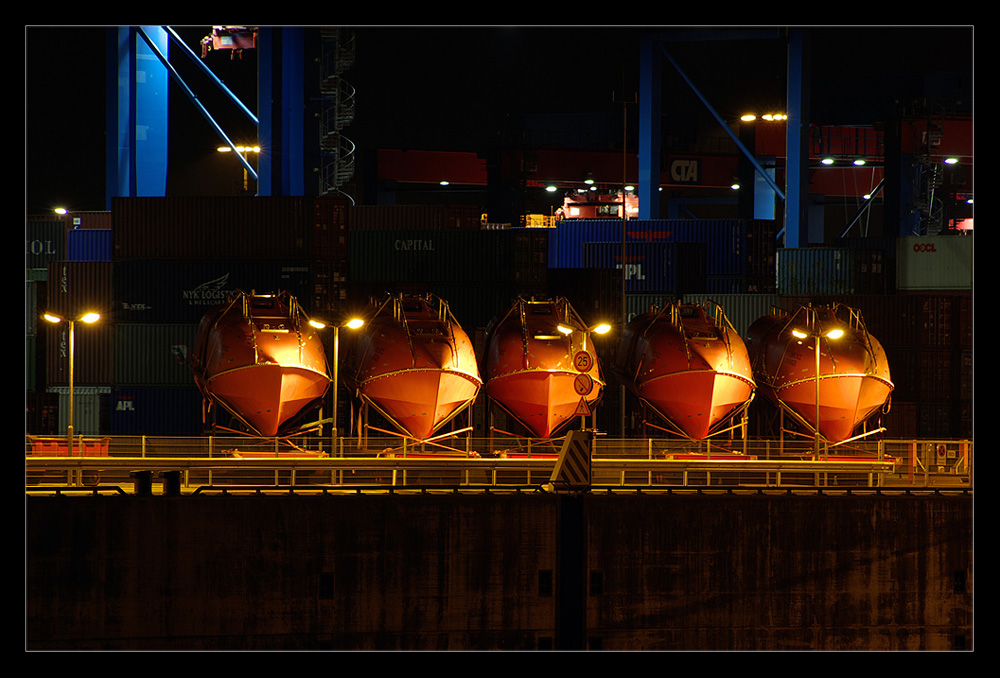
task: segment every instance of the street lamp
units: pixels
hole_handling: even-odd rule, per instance
[[[86,313],[76,319],[66,318],[55,313],[47,312],[42,317],[49,322],[56,324],[62,322],[67,322],[69,329],[69,349],[68,362],[69,366],[68,379],[68,404],[68,428],[67,433],[68,455],[72,457],[73,441],[73,404],[74,382],[74,363],[75,323],[79,321],[89,324],[97,322],[100,318],[99,314],[92,312]]]
[[[581,331],[583,334],[583,348],[586,349],[587,337],[592,333],[601,334],[605,334],[611,330],[611,325],[606,323],[601,323],[585,328],[576,328],[563,324],[557,325],[557,330],[568,337],[575,331]]]
[[[327,327],[332,327],[334,335],[333,353],[332,394],[333,404],[332,402],[333,439],[334,449],[336,449],[338,433],[338,385],[339,363],[339,330],[343,327],[354,330],[359,328],[364,325],[364,320],[357,318],[353,318],[344,323],[329,325],[321,321],[314,319],[309,320],[310,325],[321,330]]]
[[[836,328],[820,333],[817,329],[812,332],[808,332],[798,329],[792,329],[792,335],[799,339],[804,339],[810,337],[814,338],[815,364],[815,391],[814,454],[817,459],[819,455],[819,439],[820,435],[819,426],[819,403],[820,359],[820,339],[825,338],[829,340],[836,340],[842,337],[844,333],[843,329]]]
[[[243,166],[243,191],[247,193],[249,185],[249,174],[253,174],[254,181],[258,179],[257,174],[253,170],[245,156],[249,155],[250,153],[259,154],[261,150],[260,146],[220,146],[215,150],[222,153],[234,151],[237,153]]]

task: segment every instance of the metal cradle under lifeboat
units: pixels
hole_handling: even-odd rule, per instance
[[[754,375],[766,398],[777,405],[811,434],[818,433],[829,442],[843,442],[851,439],[854,430],[888,402],[893,386],[885,352],[878,340],[867,331],[860,313],[846,305],[834,304],[830,306],[801,306],[794,312],[778,310],[755,321],[748,330]]]
[[[206,400],[219,404],[231,413],[254,434],[267,437],[288,433],[285,427],[294,427],[294,420],[310,406],[324,397],[331,383],[328,361],[322,340],[293,296],[284,292],[264,295],[240,291],[204,315],[198,329],[192,359],[195,380]]]
[[[702,440],[728,429],[727,424],[746,410],[754,396],[755,386],[746,345],[729,322],[721,306],[712,301],[704,304],[668,304],[636,317],[626,326],[618,356],[618,367],[626,384],[650,408],[669,424],[668,430],[693,440]]]
[[[588,414],[601,397],[605,383],[591,336],[591,331],[564,297],[543,300],[527,299],[518,297],[507,311],[496,316],[487,328],[487,353],[485,361],[486,389],[489,397],[537,438],[550,438],[565,427],[576,417]]]
[[[475,401],[482,383],[472,342],[452,314],[446,301],[434,295],[391,295],[373,311],[350,352],[345,380],[361,401],[373,407],[403,434],[422,441],[429,440],[446,424]]]

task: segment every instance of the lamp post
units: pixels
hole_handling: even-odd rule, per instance
[[[825,332],[821,332],[816,328],[815,319],[813,325],[814,329],[811,333],[798,329],[792,329],[792,335],[799,339],[804,339],[810,337],[814,338],[815,364],[815,402],[814,443],[814,454],[815,458],[819,458],[820,437],[819,424],[819,404],[820,400],[819,395],[820,367],[820,341],[823,337],[829,340],[836,340],[843,336],[843,330],[838,328],[831,329]]]
[[[339,369],[339,331],[342,327],[346,327],[350,329],[357,329],[364,325],[364,320],[358,318],[354,318],[344,323],[330,325],[318,320],[312,319],[308,322],[314,327],[321,329],[332,326],[334,339],[333,347],[332,374],[332,428],[334,449],[336,450],[338,434],[338,391]]]
[[[67,322],[69,330],[68,379],[68,426],[67,431],[68,455],[72,457],[73,443],[73,408],[74,376],[74,362],[75,324],[78,320],[88,324],[96,323],[100,318],[99,314],[91,312],[84,314],[76,319],[66,318],[55,313],[47,312],[42,317],[49,322],[56,324],[62,322]]]

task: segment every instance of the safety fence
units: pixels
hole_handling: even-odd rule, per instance
[[[502,437],[417,443],[393,437],[359,439],[206,437],[158,437],[154,436],[74,437],[71,454],[68,438],[26,436],[26,488],[30,491],[72,488],[102,488],[139,493],[184,493],[243,488],[344,489],[354,491],[375,491],[402,488],[446,489],[465,488],[543,488],[551,485],[563,440],[544,441]],[[699,442],[658,439],[611,439],[596,435],[591,437],[586,488],[658,488],[931,487],[972,488],[972,442],[961,440],[872,440],[834,446],[818,445],[809,440],[739,440]]]

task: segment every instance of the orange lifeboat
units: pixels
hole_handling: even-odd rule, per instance
[[[754,396],[755,386],[746,346],[717,304],[711,316],[706,311],[706,306],[695,304],[670,304],[636,317],[627,325],[620,348],[618,365],[626,383],[645,404],[671,425],[673,431],[693,440],[701,440],[721,431],[730,420],[744,411]]]
[[[766,398],[778,406],[812,434],[817,432],[828,441],[839,442],[849,439],[856,428],[886,404],[893,388],[885,352],[878,340],[866,331],[860,312],[847,306],[835,304],[831,306],[801,306],[794,312],[779,311],[760,318],[750,326],[749,335],[754,375]]]
[[[196,382],[204,397],[228,410],[254,434],[268,437],[278,435],[299,415],[324,396],[331,382],[326,354],[321,339],[294,298],[290,294],[262,295],[239,292],[223,304],[206,313],[198,328],[191,362]]]
[[[566,299],[560,297],[551,300],[517,299],[509,310],[493,319],[487,329],[487,354],[485,363],[486,387],[489,397],[529,431],[535,437],[544,438],[552,437],[576,417],[588,414],[600,398],[605,384],[591,335],[592,329],[587,327]]]
[[[362,401],[372,406],[404,434],[419,440],[428,440],[445,424],[474,402],[482,383],[473,346],[468,336],[450,312],[447,302],[433,295],[422,296],[392,295],[374,311],[359,334],[348,363],[345,380]]]

